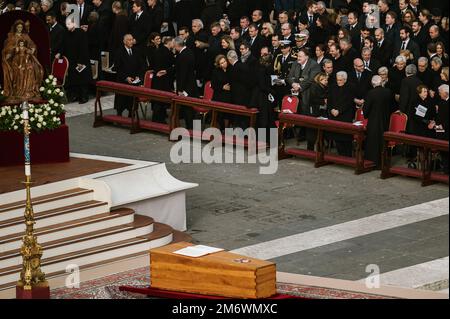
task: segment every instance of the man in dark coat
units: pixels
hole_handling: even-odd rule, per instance
[[[402,50],[406,50],[411,51],[409,52],[413,54],[414,59],[413,60],[415,64],[420,56],[420,50],[419,46],[415,41],[410,38],[411,30],[409,27],[402,27],[400,30],[400,40],[402,41],[396,42],[394,49],[393,56],[396,57],[399,55]]]
[[[46,15],[46,22],[49,28],[50,36],[50,51],[51,61],[53,62],[56,53],[61,52],[64,40],[65,28],[57,22],[56,15],[53,11],[49,11]]]
[[[88,38],[86,32],[76,27],[75,23],[73,19],[67,19],[66,24],[67,30],[64,36],[64,41],[60,52],[56,53],[55,58],[59,58],[61,56],[65,56],[69,62],[68,76],[67,81],[68,97],[69,101],[73,101],[78,100],[81,105],[88,101],[88,87],[89,83],[92,79],[89,55]]]
[[[400,92],[399,108],[401,112],[405,113],[409,118],[413,118],[414,109],[417,104],[417,87],[423,82],[416,76],[417,72],[417,66],[411,64],[406,67],[406,77],[401,81]],[[410,124],[411,122],[408,123],[407,131],[410,132],[411,125]]]
[[[77,0],[76,3],[77,3],[79,18],[80,16],[80,26],[84,26],[88,25],[88,18],[93,9],[93,7],[84,0]]]
[[[240,105],[248,106],[250,102],[250,91],[248,85],[248,80],[243,77],[242,74],[248,74],[248,66],[240,61],[235,51],[229,51],[227,55],[228,60],[230,65],[230,72],[232,103]]]
[[[379,28],[375,30],[375,35],[376,43],[374,46],[374,57],[378,59],[383,66],[390,66],[393,53],[393,45],[391,41],[386,39],[384,36],[384,30],[381,28]]]
[[[350,123],[353,121],[355,112],[354,105],[355,91],[351,84],[347,82],[348,75],[345,71],[341,71],[336,74],[336,84],[332,84],[329,91],[328,106],[329,104],[329,118],[333,120]],[[352,142],[353,136],[346,134],[337,134],[331,134],[331,135],[335,141],[337,149],[339,155],[350,157],[352,156]]]
[[[123,45],[115,54],[114,68],[117,74],[116,82],[132,85],[143,85],[144,70],[145,62],[144,64],[143,55],[137,49],[133,47],[134,43],[134,38],[130,33],[124,36]],[[128,116],[131,117],[133,102],[133,98],[116,94],[115,103],[115,107],[119,116],[121,116],[124,110],[128,109]]]
[[[376,75],[372,78],[371,82],[374,88],[368,92],[363,109],[364,118],[368,120],[367,129],[367,137],[365,143],[365,157],[366,159],[374,162],[377,168],[379,168],[381,163],[381,155],[384,141],[383,134],[389,129],[390,107],[393,101],[393,95],[391,90],[382,86],[382,80],[380,76]]]
[[[164,17],[164,13],[163,8],[161,4],[158,0],[149,0],[147,1],[148,7],[148,11],[147,9],[149,20],[148,18],[150,25],[150,32],[156,32],[160,33],[161,31],[161,26],[163,22]]]
[[[250,39],[248,42],[250,46],[250,50],[252,54],[255,58],[259,59],[261,50],[264,41],[262,37],[258,32],[258,28],[255,24],[251,24],[249,27],[249,33]]]
[[[178,95],[184,96],[197,97],[197,90],[195,78],[195,58],[193,53],[190,49],[186,47],[183,38],[178,36],[174,40],[174,47],[177,53],[176,60],[176,88]],[[180,110],[181,114],[185,121],[187,129],[192,129],[193,125],[193,109],[185,107]]]
[[[372,72],[366,69],[362,60],[358,58],[353,61],[353,70],[348,75],[348,81],[354,85],[356,95],[354,101],[358,108],[363,106],[366,96],[368,92],[371,88],[371,84]]]
[[[101,37],[101,42],[99,46],[101,51],[106,51],[108,44],[108,37],[104,35],[110,34],[112,27],[113,19],[114,15],[109,1],[105,0],[92,0],[93,5],[96,7],[94,9],[99,15],[98,25],[99,33],[104,36]]]
[[[151,23],[149,19],[148,13],[144,9],[144,5],[142,0],[135,0],[132,7],[133,14],[129,17],[129,31],[131,35],[132,35],[136,42],[134,46],[139,49],[140,52],[142,52],[147,43],[149,34],[150,33]]]
[[[161,46],[156,50],[155,57],[153,65],[154,73],[152,83],[152,88],[158,90],[166,91],[170,92],[173,91],[173,83],[175,71],[175,58],[172,52],[173,46],[173,39],[170,37],[165,37]],[[158,102],[153,102],[152,105],[153,114],[152,117],[152,121],[162,123],[166,122],[166,106]]]

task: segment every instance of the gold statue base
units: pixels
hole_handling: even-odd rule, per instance
[[[50,289],[48,284],[46,281],[37,284],[33,286],[31,290],[25,290],[22,284],[18,283],[16,286],[16,299],[50,299]]]

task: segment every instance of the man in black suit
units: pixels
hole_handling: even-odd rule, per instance
[[[255,58],[259,58],[261,49],[263,45],[263,40],[259,33],[257,25],[253,24],[252,23],[249,27],[249,34],[250,38],[249,42],[250,48],[252,54]]]
[[[231,87],[232,103],[239,105],[249,106],[250,102],[250,98],[249,81],[242,74],[248,74],[248,65],[240,61],[236,52],[232,50],[227,53],[227,59],[230,65],[230,82]]]
[[[144,9],[144,5],[142,0],[135,0],[133,4],[132,9],[133,14],[129,17],[129,31],[136,41],[135,46],[139,48],[140,52],[143,52],[143,49],[146,45],[150,31],[151,25],[148,14]]]
[[[79,14],[80,26],[87,26],[88,24],[88,18],[90,13],[92,12],[93,8],[91,5],[86,3],[85,0],[77,0],[78,14]]]
[[[174,47],[177,53],[176,60],[176,77],[176,88],[178,95],[183,96],[197,97],[197,92],[195,76],[195,61],[194,52],[185,46],[184,39],[178,36],[174,40]],[[193,125],[193,112],[191,108],[184,107],[180,110],[181,114],[185,121],[187,129],[192,129]]]
[[[352,43],[355,48],[358,47],[360,36],[361,27],[358,20],[357,13],[355,12],[350,12],[348,15],[348,24],[346,27],[347,31],[348,30],[352,40]]]
[[[380,62],[376,59],[372,57],[372,51],[369,47],[364,47],[362,50],[361,56],[364,64],[365,69],[373,73],[374,74],[378,74],[378,69],[382,66]]]
[[[365,68],[363,60],[358,58],[353,61],[353,70],[348,75],[348,82],[352,84],[355,91],[355,96],[354,101],[355,105],[359,108],[363,106],[368,92],[371,88],[371,84],[372,72],[366,69]]]
[[[307,10],[300,15],[300,19],[306,19],[308,22],[308,28],[315,27],[318,14],[316,13],[317,7],[317,6],[316,2],[312,0],[308,0],[308,1],[306,4]]]
[[[50,36],[50,49],[51,61],[53,62],[56,54],[62,50],[64,39],[65,28],[57,22],[56,14],[52,11],[48,11],[46,15],[46,22],[49,28]]]
[[[126,34],[123,39],[124,45],[120,48],[118,50],[115,55],[114,70],[115,68],[117,78],[116,79],[117,82],[132,85],[143,85],[144,66],[145,66],[142,53],[137,52],[136,48],[134,48],[134,37],[130,34]],[[124,110],[128,109],[128,116],[131,117],[133,102],[133,98],[116,94],[116,96],[114,104],[118,115],[121,116]]]
[[[399,31],[400,27],[398,22],[397,21],[397,14],[393,11],[389,11],[386,16],[385,20],[386,22],[383,28],[385,32],[385,38],[389,40],[391,43],[395,43],[400,40],[399,39]]]
[[[401,51],[406,50],[410,51],[410,52],[413,56],[413,61],[415,64],[420,56],[420,49],[417,43],[414,42],[410,37],[410,36],[412,32],[410,28],[406,26],[405,26],[400,29],[400,42],[396,42],[393,54],[395,57],[399,55]]]
[[[154,71],[152,83],[152,88],[158,90],[166,91],[170,92],[173,91],[173,84],[175,72],[175,58],[172,52],[173,46],[173,38],[164,36],[162,45],[157,49],[154,57],[154,61],[153,65]],[[152,102],[152,108],[153,112],[152,117],[152,121],[162,123],[166,123],[166,106],[158,102]]]
[[[250,37],[248,28],[249,30],[250,21],[248,17],[246,16],[244,16],[240,18],[241,37],[244,40],[248,41]]]
[[[412,30],[411,39],[416,43],[419,45],[421,56],[426,56],[427,52],[427,44],[429,41],[428,36],[423,26],[422,22],[421,22],[417,20],[412,23]]]
[[[375,35],[376,43],[374,47],[374,57],[378,59],[383,66],[390,66],[393,53],[393,45],[391,41],[384,38],[384,30],[381,28],[379,28],[375,30]]]
[[[259,32],[262,30],[262,26],[264,21],[263,20],[263,12],[260,10],[254,10],[252,13],[252,24],[256,25],[257,28]]]

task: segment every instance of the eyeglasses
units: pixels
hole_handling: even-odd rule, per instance
[[[359,68],[364,67],[363,63],[362,65],[354,65],[355,68]]]

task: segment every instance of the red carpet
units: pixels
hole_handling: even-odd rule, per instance
[[[177,299],[208,299],[212,300],[227,299],[233,299],[229,298],[217,296],[204,295],[187,293],[163,290],[149,287],[145,288],[134,287],[130,286],[120,286],[119,290],[133,293],[137,293],[152,297],[160,298]],[[283,294],[277,294],[269,298],[265,298],[264,300],[273,300],[296,299],[308,299],[306,298]]]

